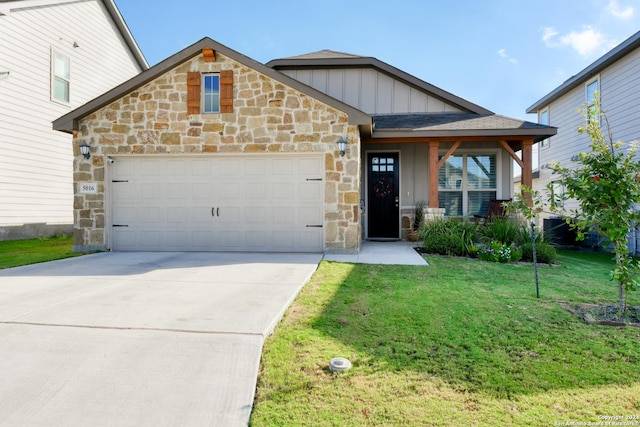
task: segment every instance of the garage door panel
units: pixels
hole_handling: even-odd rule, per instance
[[[166,206],[144,206],[139,209],[138,213],[140,217],[140,223],[148,227],[157,227],[167,222],[167,218],[166,213],[167,209]]]
[[[193,230],[191,234],[193,248],[196,250],[212,250],[215,246],[216,236],[212,230]]]
[[[131,185],[127,185],[127,183],[114,183],[112,186],[113,196],[114,200],[122,201],[127,200],[136,200],[136,190],[135,186]]]
[[[138,241],[136,242],[142,249],[147,250],[157,250],[153,248],[164,247],[162,239],[164,232],[157,230],[142,230],[138,232]]]
[[[200,160],[191,160],[189,164],[189,169],[191,173],[191,176],[198,177],[213,177],[213,165],[211,161],[206,159]],[[188,176],[185,172],[184,177]]]
[[[321,179],[324,173],[323,166],[322,162],[317,161],[317,159],[313,158],[301,158],[297,164],[299,173],[306,174],[310,176],[314,176]]]
[[[138,211],[135,207],[125,206],[116,206],[112,209],[113,213],[113,224],[122,224],[126,225],[130,223],[137,222],[138,216]]]
[[[127,183],[112,183],[111,224],[128,226],[112,229],[112,248],[116,250],[157,250],[292,251],[321,252],[323,247],[323,187],[322,178],[324,165],[321,157],[286,156],[266,155],[262,157],[222,157],[169,159],[148,157],[131,159],[123,158],[116,161],[112,175]]]
[[[317,203],[317,201],[322,199],[323,193],[323,187],[321,183],[313,181],[315,182],[304,182],[299,185],[299,189],[298,200],[308,202]]]
[[[168,161],[166,159],[156,162],[150,162],[140,159],[137,163],[136,170],[136,175],[135,175],[138,180],[148,180],[146,181],[162,180],[163,177],[167,176],[167,165]]]
[[[169,201],[184,201],[189,199],[191,195],[191,186],[187,183],[167,183],[165,186],[166,196]]]
[[[189,250],[190,244],[190,233],[185,230],[168,230],[165,235],[166,240],[165,244],[168,249],[169,250],[184,251]]]
[[[121,250],[133,250],[137,249],[136,241],[136,237],[137,233],[124,229],[116,228],[113,233],[114,245]]]
[[[242,183],[233,182],[225,185],[220,185],[217,192],[216,197],[219,200],[224,200],[245,199],[245,187],[247,186]]]
[[[175,207],[170,205],[166,210],[166,219],[167,223],[175,227],[176,224],[180,224],[184,225],[187,221],[186,219],[189,218],[190,211],[187,206],[179,206]]]

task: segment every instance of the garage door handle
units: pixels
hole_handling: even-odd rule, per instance
[[[220,217],[219,216],[219,208],[220,207],[216,208],[216,216]]]
[[[324,226],[320,225],[306,225],[307,228],[321,228]]]
[[[212,216],[214,217],[219,216],[219,206],[218,208],[212,207],[211,212]]]

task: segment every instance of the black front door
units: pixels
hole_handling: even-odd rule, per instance
[[[387,238],[396,239],[400,238],[399,221],[399,172],[398,153],[370,153],[368,157],[368,238]]]

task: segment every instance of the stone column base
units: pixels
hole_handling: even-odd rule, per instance
[[[425,221],[426,222],[444,218],[445,214],[445,209],[443,208],[424,208],[423,211],[423,221]]]

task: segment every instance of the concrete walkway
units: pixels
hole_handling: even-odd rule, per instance
[[[351,263],[402,265],[409,265],[424,266],[428,265],[424,258],[417,253],[414,248],[418,244],[414,242],[396,241],[381,242],[377,241],[364,241],[361,249],[358,254],[348,255],[326,254],[323,260]]]
[[[321,254],[136,253],[117,252],[98,254],[0,271],[0,426],[246,426],[251,412],[263,343],[303,285],[314,272],[321,258]]]

